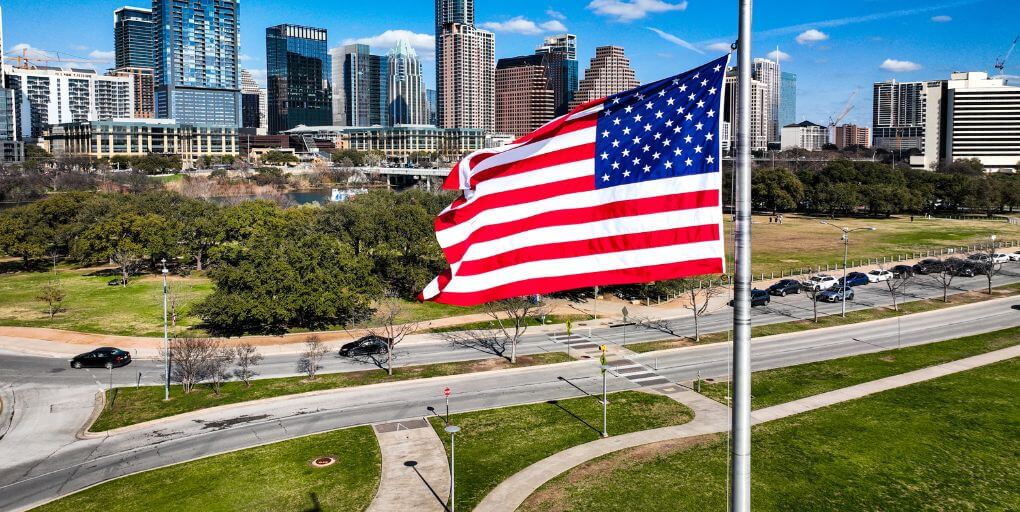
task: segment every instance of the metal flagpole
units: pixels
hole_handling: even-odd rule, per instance
[[[751,40],[752,0],[739,0],[738,78],[736,122],[737,126],[736,161],[734,180],[736,189],[735,212],[736,216],[735,235],[734,324],[733,359],[733,384],[730,493],[730,512],[749,512],[751,491],[750,466],[751,449],[750,412],[751,385],[750,320],[751,260],[751,162],[750,158],[751,126]]]

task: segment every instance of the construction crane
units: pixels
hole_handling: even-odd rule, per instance
[[[88,59],[68,56],[61,56],[61,52],[53,52],[45,50],[33,49],[39,55],[28,56],[28,48],[22,48],[20,52],[12,52],[2,58],[3,60],[11,63],[14,68],[21,69],[38,69],[40,62],[45,67],[49,66],[51,62],[58,63],[74,63],[93,64],[94,62]]]
[[[835,141],[835,137],[834,128],[854,109],[854,100],[859,92],[860,88],[858,87],[851,93],[842,110],[839,114],[834,117],[830,117],[827,127],[828,136],[830,141]]]
[[[1016,36],[1013,41],[1011,45],[1004,57],[997,59],[994,67],[998,72],[998,76],[1001,76],[1005,74],[1004,72],[1006,64],[1011,55],[1015,49],[1017,45],[1020,40],[1020,36]]]

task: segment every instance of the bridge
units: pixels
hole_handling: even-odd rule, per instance
[[[451,170],[450,168],[443,169],[441,168],[416,168],[394,167],[357,167],[356,171],[374,174],[392,176],[402,176],[414,178],[426,177],[439,177],[444,178],[448,176]]]

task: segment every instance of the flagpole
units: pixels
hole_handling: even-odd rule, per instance
[[[739,0],[738,76],[736,122],[737,127],[736,158],[734,181],[736,187],[735,210],[735,261],[734,300],[733,383],[730,494],[730,512],[749,512],[751,508],[751,477],[750,473],[751,439],[750,400],[751,396],[750,309],[751,275],[751,165],[750,154],[751,132],[751,38],[752,0]]]

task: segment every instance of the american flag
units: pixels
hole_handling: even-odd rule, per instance
[[[474,305],[505,298],[595,286],[646,282],[724,272],[724,247],[722,230],[720,129],[727,56],[685,73],[585,104],[506,146],[474,152],[455,166],[443,187],[462,191],[462,195],[440,214],[435,222],[436,236],[451,267],[427,286],[419,298],[454,305]]]

